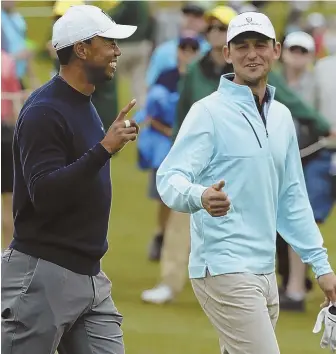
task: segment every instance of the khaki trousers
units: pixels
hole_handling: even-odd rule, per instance
[[[152,45],[150,41],[145,40],[138,42],[132,42],[120,43],[120,47],[122,55],[118,63],[118,77],[126,77],[130,79],[130,83],[133,97],[137,99],[137,107],[140,108],[144,106],[146,98],[147,91],[146,84],[146,77],[145,77],[149,60]]]
[[[274,330],[279,314],[279,303],[276,277],[274,273],[266,275],[257,275],[244,273],[228,274],[216,276],[211,276],[207,273],[205,278],[191,280],[195,295],[208,318],[219,334],[220,341],[221,353],[238,354],[280,354]]]
[[[187,271],[190,248],[190,216],[189,214],[177,212],[172,210],[169,217],[168,224],[166,228],[161,258],[161,283],[169,286],[173,291],[176,294],[182,291],[187,279]]]

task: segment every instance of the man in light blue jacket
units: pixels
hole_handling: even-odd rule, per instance
[[[159,193],[163,201],[174,210],[191,214],[191,252],[189,262],[189,273],[195,294],[202,307],[219,334],[222,353],[239,354],[280,354],[274,330],[279,311],[279,303],[275,269],[276,234],[277,230],[301,257],[304,262],[311,264],[321,287],[329,301],[336,304],[336,277],[331,268],[319,229],[316,225],[307,195],[293,120],[289,111],[285,106],[274,100],[275,89],[267,84],[267,77],[275,60],[279,58],[281,49],[270,21],[264,14],[251,12],[238,15],[230,23],[227,35],[228,46],[224,47],[225,61],[233,64],[234,73],[222,77],[217,91],[194,104],[185,119],[173,147],[157,172],[157,184]]]

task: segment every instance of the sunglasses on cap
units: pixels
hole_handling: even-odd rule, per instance
[[[215,29],[219,31],[220,32],[226,32],[228,29],[228,27],[224,25],[223,25],[212,24],[208,26],[207,32],[210,32]]]
[[[289,50],[291,53],[300,52],[302,54],[308,54],[309,51],[305,48],[300,46],[293,46],[289,48]]]

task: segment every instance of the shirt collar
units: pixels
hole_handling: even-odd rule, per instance
[[[240,85],[233,82],[234,73],[222,75],[220,81],[218,89],[219,92],[235,97],[235,100],[255,102],[255,97],[252,92],[252,91],[248,86],[244,85]],[[264,98],[263,103],[270,102],[274,99],[275,91],[275,87],[271,86],[272,85],[267,85],[266,89],[266,93]],[[258,101],[259,103],[259,98]]]

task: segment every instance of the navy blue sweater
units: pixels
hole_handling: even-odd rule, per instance
[[[100,260],[107,250],[107,234],[111,200],[110,166],[108,162],[111,156],[100,143],[105,134],[101,121],[89,97],[80,93],[70,86],[61,77],[57,76],[32,94],[26,102],[20,113],[15,131],[13,144],[15,177],[13,203],[15,232],[11,247],[26,254],[52,262],[79,274],[96,275],[100,270]]]

